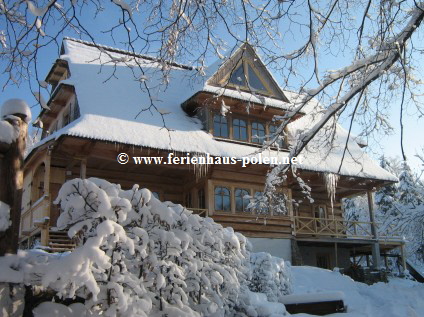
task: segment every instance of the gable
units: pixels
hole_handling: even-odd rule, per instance
[[[245,91],[255,94],[259,94],[282,100],[285,102],[289,102],[289,101],[273,77],[254,50],[249,44],[245,43],[228,59],[208,81],[207,84],[220,87]]]

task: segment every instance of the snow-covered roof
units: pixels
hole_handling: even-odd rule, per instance
[[[206,84],[207,79],[215,73],[221,63],[216,63],[206,70],[206,75],[202,77],[196,69],[171,64],[168,81],[165,85],[161,68],[165,66],[156,60],[131,56],[117,50],[112,51],[104,47],[99,48],[76,40],[64,39],[64,54],[60,57],[68,62],[71,77],[63,82],[75,86],[81,117],[42,141],[66,135],[123,143],[145,147],[184,152],[208,153],[214,156],[224,156],[241,157],[249,155],[257,148],[251,146],[217,140],[210,134],[202,130],[202,123],[196,118],[190,117],[183,111],[181,104],[199,91],[203,91],[220,94],[227,93],[235,98],[257,102],[265,101],[268,106],[286,109],[287,103],[271,98],[255,99],[247,93],[214,87]],[[332,172],[350,176],[396,181],[395,177],[380,167],[364,153],[354,141],[350,140],[340,172],[339,167],[347,134],[343,128],[337,127],[336,147],[329,151],[317,151],[321,144],[318,137],[302,152],[303,164],[297,167],[304,169],[323,172]],[[308,115],[289,125],[289,132],[292,137],[310,122]],[[268,151],[269,156],[288,156],[287,152]],[[140,112],[150,106],[152,100],[158,111],[153,108]],[[293,100],[295,93],[288,93],[287,96]],[[314,103],[308,110],[316,108]],[[145,83],[150,91],[145,90]]]

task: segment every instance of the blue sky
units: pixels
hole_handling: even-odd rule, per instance
[[[422,137],[422,127],[423,121],[410,106],[404,118],[404,144],[406,155],[412,167],[417,170],[421,167],[420,161],[413,156],[424,147],[424,137]],[[394,129],[394,133],[390,136],[384,135],[377,136],[375,140],[369,140],[368,150],[373,157],[377,158],[383,154],[392,157],[401,157],[400,146],[400,138],[399,111],[396,111],[399,107],[395,104],[400,102],[394,99],[394,104],[393,111],[390,122]],[[22,83],[21,87],[11,86],[6,87],[0,94],[0,104],[11,98],[20,98],[26,100],[32,108],[34,117],[39,113],[40,109],[30,90],[27,83]],[[118,43],[114,43],[109,34],[102,34],[100,31],[100,26],[105,25],[109,25],[111,20],[119,18],[106,10],[106,12],[97,16],[95,22],[97,23],[89,23],[91,32],[96,35],[97,42],[103,44],[115,47],[122,48]],[[50,49],[44,49],[40,52],[38,66],[40,78],[44,78],[51,66],[58,56],[57,50],[55,46],[50,46]],[[334,68],[335,64],[342,65],[348,61],[342,57],[338,59],[336,64],[333,56],[325,56],[321,58],[321,69]],[[92,22],[94,16],[85,15],[82,22]],[[0,74],[0,82],[3,84],[6,78],[4,74]],[[274,73],[277,79],[280,83],[284,82],[282,77]],[[66,32],[66,36],[77,37],[71,32]],[[348,129],[348,122],[345,120],[341,122]],[[209,64],[213,63],[214,59],[210,58]],[[358,133],[356,126],[352,131]],[[1,61],[1,69],[4,69],[4,65]],[[119,35],[115,39],[119,42]],[[46,91],[43,96],[48,96]]]

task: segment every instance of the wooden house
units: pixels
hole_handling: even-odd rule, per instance
[[[203,70],[181,65],[165,63],[149,57],[68,38],[63,40],[61,56],[55,62],[45,80],[52,86],[48,110],[41,111],[39,118],[43,123],[43,137],[26,158],[21,233],[21,245],[33,245],[35,241],[52,250],[64,250],[69,247],[64,234],[53,230],[60,211],[53,202],[62,184],[70,178],[100,177],[129,189],[134,183],[148,188],[161,199],[184,205],[203,216],[211,217],[224,226],[230,226],[248,236],[254,251],[266,251],[295,263],[323,267],[349,267],[351,258],[358,255],[373,255],[373,264],[379,267],[380,255],[394,248],[403,249],[403,242],[395,232],[378,233],[378,226],[373,217],[373,191],[378,187],[397,181],[395,177],[380,167],[363,152],[362,145],[337,124],[331,135],[332,145],[327,144],[329,130],[321,131],[296,160],[296,173],[289,176],[279,191],[288,198],[284,214],[265,207],[259,212],[247,208],[250,198],[262,194],[271,157],[283,163],[288,156],[288,148],[300,132],[315,121],[322,108],[312,100],[268,149],[252,156],[278,130],[278,117],[284,115],[301,96],[282,90],[255,52],[248,44],[242,46],[223,62],[218,62]],[[370,210],[368,222],[355,222],[344,219],[341,200],[345,197],[368,193]],[[312,199],[306,199],[297,177],[310,186]],[[209,160],[215,164],[192,164],[197,162]]]

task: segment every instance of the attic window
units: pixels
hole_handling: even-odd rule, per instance
[[[250,86],[251,87],[255,89],[260,90],[266,91],[266,89],[263,84],[259,77],[256,74],[250,65],[248,65],[249,82]]]
[[[250,63],[246,61],[242,61],[238,67],[233,71],[228,80],[228,84],[237,86],[244,87],[249,90],[254,90],[264,92],[268,92],[268,91],[261,79]]]
[[[229,78],[229,83],[234,84],[240,86],[246,86],[246,78],[244,72],[243,65],[240,65],[231,75],[230,80]]]

